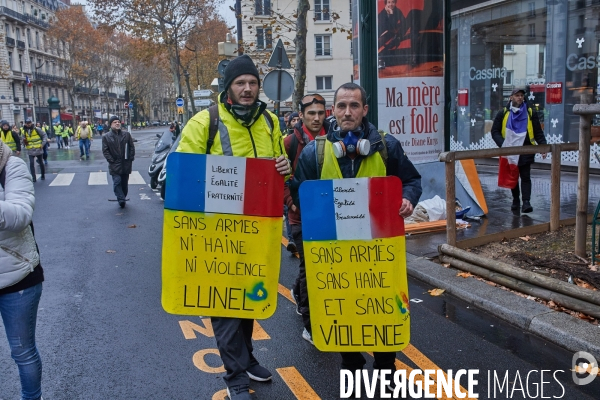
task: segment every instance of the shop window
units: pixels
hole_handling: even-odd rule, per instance
[[[506,71],[504,79],[504,85],[513,85],[513,83],[514,71]]]
[[[260,50],[268,49],[272,48],[272,28],[257,28],[256,38],[256,48]]]
[[[332,56],[331,41],[331,35],[315,35],[315,52],[316,56]]]
[[[255,15],[264,15],[269,16],[271,13],[271,4],[270,0],[255,0]]]
[[[314,15],[315,17],[315,21],[330,21],[330,17],[329,8],[330,10],[329,0],[315,0],[315,11]]]
[[[316,79],[316,86],[317,90],[332,90],[332,76],[317,76]]]

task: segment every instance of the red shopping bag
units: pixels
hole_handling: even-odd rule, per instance
[[[510,163],[508,159],[504,157],[500,157],[499,159],[498,182],[498,186],[504,188],[512,189],[516,187],[518,183],[519,176],[519,172],[518,165]]]

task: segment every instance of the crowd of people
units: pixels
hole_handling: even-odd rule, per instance
[[[421,177],[396,138],[379,130],[368,118],[367,92],[356,83],[345,83],[336,89],[331,106],[332,115],[327,117],[327,102],[319,93],[308,94],[301,99],[298,110],[285,115],[283,129],[272,121],[279,121],[259,97],[261,83],[259,71],[249,56],[243,55],[231,60],[224,72],[224,91],[220,93],[217,105],[196,114],[182,130],[177,152],[242,157],[275,159],[275,172],[286,177],[283,202],[288,239],[287,251],[298,253],[300,261],[297,277],[291,293],[304,326],[300,336],[313,345],[303,245],[301,205],[298,191],[301,184],[308,180],[395,176],[402,182],[402,198],[398,214],[404,218],[411,215],[422,193]],[[30,223],[34,204],[32,182],[36,181],[35,160],[40,165],[41,179],[45,179],[49,128],[44,124],[35,126],[29,117],[22,128],[16,129],[6,121],[0,121],[0,185],[0,205],[5,218],[0,218],[0,242],[14,241],[12,245],[31,253],[26,271],[17,277],[5,273],[4,260],[0,257],[0,308],[9,339],[17,325],[27,327],[30,337],[19,346],[10,343],[21,377],[23,398],[41,399],[41,362],[35,346],[35,317],[41,293],[41,283],[44,278],[33,236],[33,227]],[[218,349],[226,371],[224,378],[230,400],[250,400],[250,381],[266,382],[272,379],[272,373],[255,358],[251,339],[255,320],[242,318],[212,317],[211,322]],[[116,116],[109,119],[107,126],[94,126],[82,121],[74,133],[71,126],[56,124],[52,131],[59,149],[69,147],[73,140],[79,141],[81,159],[89,159],[90,143],[95,133],[102,135],[102,152],[108,163],[114,192],[120,207],[124,209],[127,199],[128,181],[135,155],[134,139]],[[517,121],[526,128],[528,119],[521,91],[516,91],[511,109],[504,113],[509,117],[499,116],[495,138],[499,144],[506,135],[501,128],[503,118],[509,127],[524,132],[519,140],[535,139],[543,143],[540,133],[516,128],[517,122],[511,125],[513,114],[525,116]],[[340,368],[354,371],[362,369],[367,360],[358,352],[342,352]],[[374,369],[395,370],[396,352],[374,352]],[[28,295],[16,314],[5,318],[19,290]],[[522,186],[524,213],[529,211],[529,185]],[[24,146],[29,158],[30,174],[21,158],[9,155],[19,155]],[[522,180],[527,181],[528,169],[519,164]],[[513,194],[517,208],[520,194],[517,188]],[[179,133],[179,125],[171,125],[171,132]]]

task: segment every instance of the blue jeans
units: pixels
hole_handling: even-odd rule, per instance
[[[120,202],[125,201],[128,193],[128,186],[129,174],[117,175],[111,175],[113,182],[113,189],[118,201]]]
[[[85,150],[85,156],[88,157],[89,157],[90,144],[90,139],[88,138],[84,139],[79,139],[79,145],[80,153],[80,157],[83,157],[84,155],[84,148]]]
[[[22,389],[20,397],[24,400],[36,400],[41,398],[42,392],[41,388],[42,364],[40,356],[35,343],[35,335],[37,312],[42,290],[42,282],[37,285],[19,292],[0,295],[0,311],[11,350],[11,355],[18,367]]]

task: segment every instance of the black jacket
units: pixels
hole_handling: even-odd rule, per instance
[[[491,133],[493,139],[498,147],[502,147],[504,140],[502,136],[502,125],[505,114],[504,109],[497,113],[492,126]],[[547,144],[539,119],[538,113],[535,109],[531,109],[531,119],[534,136],[534,138],[537,144]],[[520,155],[518,165],[530,164],[534,162],[535,156],[534,154]],[[524,140],[523,146],[531,145],[528,133]],[[510,100],[506,107],[506,112],[512,112],[510,109]],[[529,110],[530,107],[526,106]]]
[[[132,162],[134,161],[135,153],[134,143],[130,133],[126,131],[120,130],[116,132],[111,129],[102,136],[102,148],[103,154],[109,164],[109,173],[112,175],[121,175],[130,174],[132,171]],[[127,157],[125,157],[125,150],[127,144],[128,152]]]
[[[422,193],[421,176],[406,155],[399,141],[389,134],[385,136],[388,156],[386,164],[388,176],[397,176],[402,182],[402,196],[410,201],[412,205],[416,206]],[[299,158],[290,187],[291,192],[295,205],[300,204],[298,197],[298,191],[300,184],[306,180],[319,180],[316,156],[315,141],[310,141],[303,150]],[[337,159],[343,178],[355,178],[361,163],[365,156],[358,156],[353,160],[347,156]],[[364,117],[363,125],[368,126],[365,138],[371,142],[370,154],[378,152],[384,144],[381,140],[381,136],[375,126],[371,124]],[[336,142],[331,129],[335,124],[332,124],[327,134],[327,141]]]

